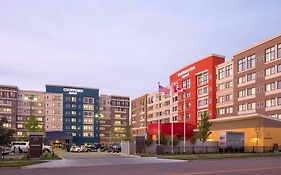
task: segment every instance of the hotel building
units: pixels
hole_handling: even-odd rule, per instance
[[[99,131],[98,127],[99,109],[99,89],[79,87],[64,86],[56,85],[46,85],[46,93],[54,93],[63,94],[63,131],[72,135],[73,137],[73,143],[80,145],[88,143],[99,142]]]
[[[25,123],[26,123],[31,115],[35,116],[39,124],[39,128],[47,132],[52,131],[62,131],[62,119],[63,115],[62,108],[62,94],[55,94],[38,91],[22,90],[18,90],[17,107],[17,112],[16,123],[17,137],[23,137],[27,131],[24,127]]]
[[[172,117],[171,112],[171,95],[157,92],[153,92],[153,93],[148,94],[147,101],[147,123],[149,124],[154,123],[158,123],[158,118],[159,116],[160,123],[170,123]]]
[[[144,95],[133,100],[132,99],[131,106],[131,120],[132,134],[135,136],[147,136],[147,98],[147,94]]]
[[[99,135],[101,144],[102,143],[108,143],[109,140],[109,136],[112,129],[112,121],[111,112],[110,97],[109,95],[101,94],[99,100],[100,100],[99,105],[100,103],[100,113],[99,124],[99,128],[100,133]]]
[[[115,137],[114,139],[123,139],[125,136],[125,131],[127,126],[129,126],[129,115],[130,101],[130,97],[126,96],[109,95],[101,94],[100,99],[100,110],[99,127],[100,135],[99,133],[101,143],[106,143],[110,142],[110,133],[114,133]]]
[[[178,120],[183,123],[184,119],[184,100],[185,104],[186,122],[193,125],[197,129],[197,124],[200,119],[200,117],[203,113],[207,113],[210,119],[216,118],[216,66],[225,62],[225,57],[220,55],[213,54],[203,58],[177,71],[170,76],[170,85],[176,85],[184,89],[186,89],[185,93],[181,92],[178,92]]]
[[[111,95],[110,98],[112,122],[112,127],[116,137],[120,138],[124,138],[125,137],[126,127],[129,127],[129,123],[130,105],[130,97],[126,96],[123,96]]]
[[[4,85],[0,85],[0,118],[6,118],[8,122],[9,123],[4,124],[4,128],[5,127],[13,129],[16,129],[16,123],[17,105],[17,98],[18,88],[15,86]]]
[[[269,39],[255,45],[235,54],[233,58],[234,72],[234,92],[235,96],[234,101],[234,115],[241,115],[255,113],[261,114],[275,118],[281,118],[281,35],[277,36]]]

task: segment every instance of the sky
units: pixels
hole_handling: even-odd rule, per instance
[[[211,0],[193,0],[101,0],[97,1],[93,0],[50,0],[46,1],[30,0],[0,0],[0,84],[13,85],[17,86],[21,89],[45,91],[45,84],[55,84],[99,88],[100,93],[131,96],[133,98],[158,90],[158,81],[163,85],[168,85],[169,77],[172,73],[196,60],[213,53],[223,55],[228,59],[232,58],[233,54],[256,43],[281,33],[281,1],[275,0]]]

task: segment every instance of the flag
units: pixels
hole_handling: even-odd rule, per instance
[[[162,93],[169,94],[170,93],[170,89],[162,86],[159,84],[159,92],[164,92]]]
[[[173,85],[173,87],[174,93],[181,92],[185,91],[184,90],[183,88],[179,87],[176,85],[177,86]]]

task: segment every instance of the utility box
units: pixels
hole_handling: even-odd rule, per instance
[[[230,148],[228,147],[237,148],[243,148],[245,143],[244,142],[244,138],[245,136],[244,132],[234,132],[226,131],[228,132],[224,132],[220,134],[219,145],[222,148]]]

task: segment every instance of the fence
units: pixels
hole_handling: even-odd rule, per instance
[[[190,145],[190,144],[185,146],[185,150],[183,145],[178,145],[173,147],[169,145],[159,145],[153,144],[145,147],[144,153],[151,154],[198,154],[203,152],[204,153],[244,153],[264,153],[268,152],[281,151],[281,147],[271,146],[259,146],[235,147],[221,147],[217,145],[207,145],[203,147],[202,145]]]

